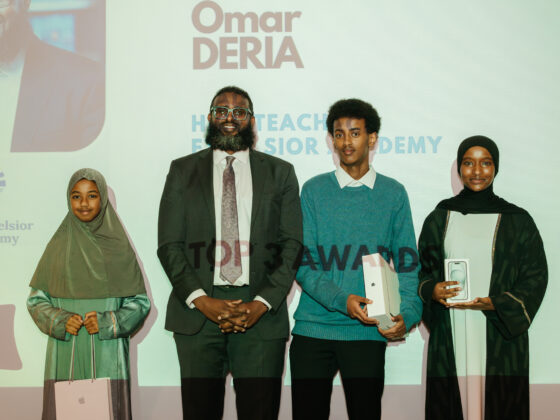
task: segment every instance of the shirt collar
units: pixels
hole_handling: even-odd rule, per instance
[[[369,187],[367,188],[373,189],[376,177],[376,173],[374,169],[370,166],[369,170],[363,177],[358,180],[356,180],[349,175],[343,168],[339,166],[335,172],[335,175],[339,184],[340,188],[349,187],[358,187],[363,185]]]
[[[249,162],[249,149],[244,150],[236,152],[230,155],[226,151],[215,149],[217,150],[213,150],[213,161],[214,165],[218,165],[225,161],[226,156],[232,156],[236,158],[236,160],[240,161],[241,163],[246,164]]]

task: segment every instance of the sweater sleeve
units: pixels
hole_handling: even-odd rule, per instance
[[[419,265],[417,248],[409,201],[406,191],[403,186],[401,195],[400,206],[393,215],[391,252],[399,280],[399,290],[401,297],[401,313],[403,317],[407,331],[414,325],[420,321],[422,312],[422,303],[417,293],[418,287],[418,279]]]
[[[99,332],[99,339],[104,340],[127,337],[133,334],[142,324],[150,309],[150,301],[146,294],[138,294],[140,295],[122,298],[122,305],[117,311],[109,311],[97,313]]]
[[[346,306],[348,294],[338,287],[332,279],[326,275],[321,265],[318,253],[318,237],[316,215],[316,210],[314,206],[312,193],[305,184],[302,189],[301,197],[301,201],[303,217],[303,240],[304,244],[302,261],[296,277],[303,290],[314,299],[330,311],[337,311],[347,314],[347,308]]]
[[[547,263],[543,245],[539,232],[532,218],[530,216],[520,231],[522,241],[518,275],[513,287],[496,296],[490,296],[496,311],[484,311],[487,317],[505,337],[509,339],[519,335],[528,330],[541,303],[546,290],[548,277]]]
[[[50,336],[59,340],[68,341],[70,336],[66,331],[66,323],[75,314],[54,306],[50,295],[46,292],[41,290],[32,288],[29,296],[27,300],[27,308],[33,320],[42,332]]]

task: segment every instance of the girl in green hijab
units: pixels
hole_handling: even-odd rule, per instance
[[[111,381],[113,415],[115,419],[131,419],[129,362],[128,357],[129,338],[140,326],[150,310],[150,302],[147,296],[142,275],[134,252],[129,242],[124,229],[108,199],[106,181],[100,173],[92,169],[81,169],[71,177],[67,191],[68,213],[47,246],[31,281],[31,292],[27,302],[28,311],[41,331],[48,335],[43,402],[43,420],[56,419],[54,388],[55,382],[69,379],[73,336],[75,340],[74,379],[91,378],[91,334],[94,338],[97,378],[109,377]]]

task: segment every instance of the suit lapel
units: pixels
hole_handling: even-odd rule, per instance
[[[262,201],[263,189],[268,180],[268,176],[263,159],[257,153],[250,149],[249,159],[250,157],[251,172],[253,192],[251,220],[251,237],[253,237],[253,231],[258,212]]]
[[[36,128],[42,126],[41,120],[44,118],[44,112],[47,108],[48,100],[53,94],[53,90],[57,85],[56,74],[52,74],[51,68],[51,64],[46,57],[44,49],[38,39],[33,38],[26,54],[21,80],[19,96],[13,134],[12,151],[18,152],[33,151],[35,140]]]
[[[215,237],[215,213],[214,202],[213,179],[213,157],[212,148],[207,149],[201,153],[200,158],[197,163],[197,174],[201,192],[207,207],[207,211],[212,222],[212,237]]]

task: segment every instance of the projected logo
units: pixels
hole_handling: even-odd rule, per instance
[[[4,172],[0,171],[0,192],[2,192],[6,186],[6,182]]]
[[[253,68],[260,69],[276,69],[288,65],[303,68],[304,66],[294,40],[291,36],[294,26],[301,17],[301,11],[279,11],[275,12],[267,11],[260,14],[251,11],[243,13],[239,11],[229,12],[224,12],[220,5],[212,1],[202,1],[193,8],[192,15],[192,22],[196,30],[205,36],[193,37],[193,69],[197,70],[208,69],[214,67],[221,69],[247,69],[249,65]],[[216,35],[219,31],[224,32],[228,36],[219,36],[209,37],[210,33]]]
[[[6,68],[17,68],[21,56],[25,54],[22,72],[9,74],[5,79],[8,95],[8,104],[15,112],[10,152],[63,152],[79,150],[89,145],[96,139],[102,128],[105,116],[105,0],[91,1],[76,0],[60,1],[37,1],[13,0],[0,8],[0,62],[7,63]]]

